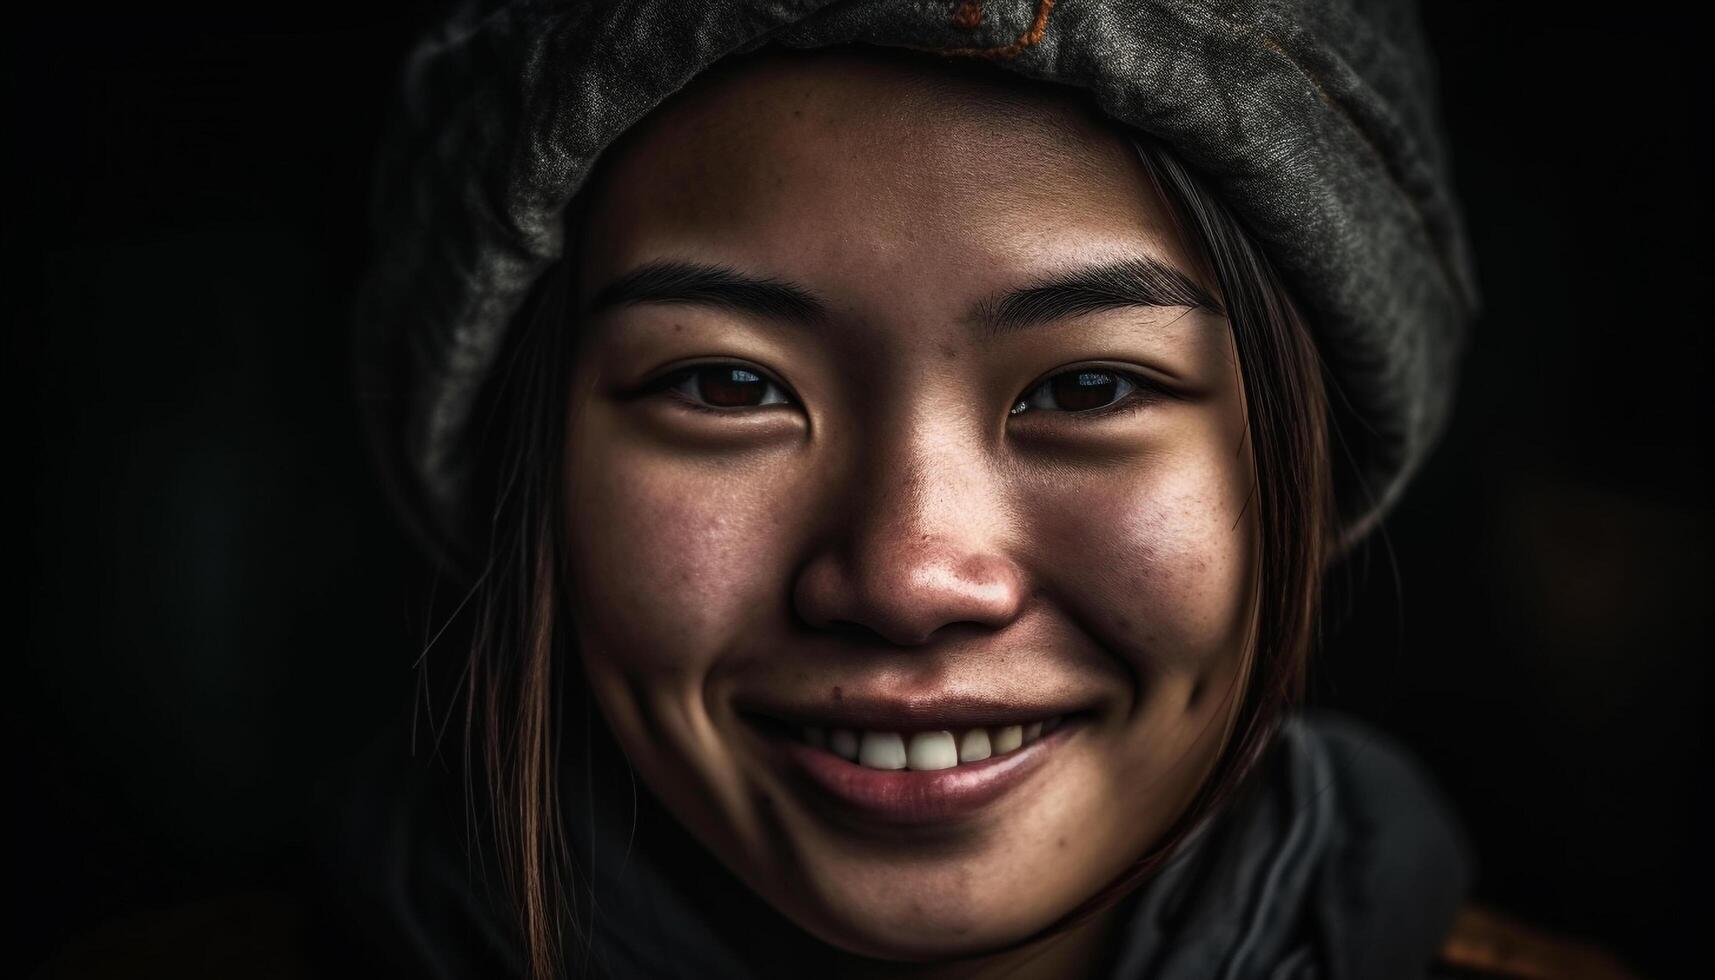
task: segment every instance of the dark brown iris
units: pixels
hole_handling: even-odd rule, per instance
[[[1068,411],[1080,411],[1104,407],[1112,402],[1119,387],[1119,380],[1113,373],[1098,371],[1075,371],[1058,375],[1050,381],[1054,401],[1062,409]]]
[[[696,373],[698,394],[709,404],[718,407],[746,407],[759,405],[766,394],[768,382],[755,373],[741,368],[717,366],[699,369]]]

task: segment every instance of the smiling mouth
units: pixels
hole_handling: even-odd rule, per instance
[[[873,825],[945,827],[980,815],[1020,785],[1079,729],[1088,712],[1079,711],[997,719],[998,724],[932,724],[927,717],[910,719],[910,727],[887,728],[846,725],[810,725],[747,712],[745,718],[764,735],[770,758],[816,809],[835,819]]]
[[[866,768],[885,771],[940,771],[980,762],[1017,751],[1057,729],[1065,717],[1057,715],[1045,720],[1001,726],[902,732],[804,726],[799,731],[799,740],[804,744],[827,751]]]

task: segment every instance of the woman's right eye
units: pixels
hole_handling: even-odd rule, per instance
[[[779,385],[758,372],[737,364],[705,364],[684,369],[665,378],[660,386],[692,407],[705,410],[722,411],[791,403]]]

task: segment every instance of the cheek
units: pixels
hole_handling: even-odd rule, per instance
[[[1041,558],[1065,602],[1102,644],[1149,675],[1204,672],[1238,651],[1244,632],[1256,546],[1254,512],[1244,506],[1249,487],[1249,460],[1236,453],[1211,451],[1164,456],[1152,461],[1094,472],[1081,480],[1062,481],[1042,512],[1054,552]]]
[[[588,450],[573,452],[569,460],[566,512],[568,589],[588,657],[604,660],[627,675],[701,675],[750,624],[772,612],[769,597],[782,595],[778,501],[758,492],[754,478],[645,451],[584,443]]]

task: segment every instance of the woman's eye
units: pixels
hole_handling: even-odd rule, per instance
[[[1080,369],[1061,373],[1046,380],[1021,397],[1008,413],[1015,416],[1030,410],[1044,410],[1068,412],[1086,412],[1117,406],[1139,392],[1147,393],[1151,387],[1136,377],[1117,371],[1101,369]]]
[[[676,396],[689,402],[695,407],[713,409],[737,409],[789,403],[779,385],[755,371],[736,365],[718,365],[701,365],[686,369],[668,377],[663,385]]]
[[[756,371],[738,364],[714,364],[689,367],[666,377],[659,386],[693,407],[710,410],[732,410],[792,403],[779,384]],[[1151,393],[1154,386],[1133,375],[1108,369],[1079,369],[1054,375],[1025,394],[1010,410],[1010,416],[1033,410],[1068,412],[1093,412],[1118,406]]]

